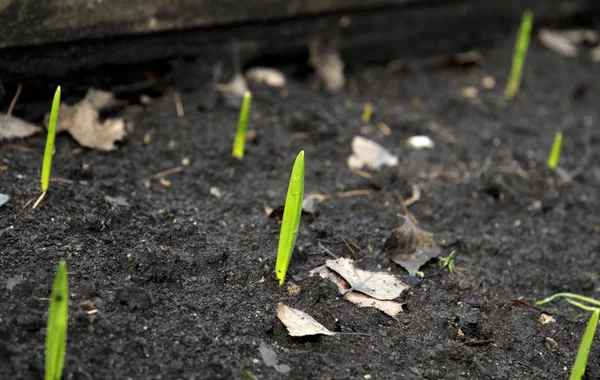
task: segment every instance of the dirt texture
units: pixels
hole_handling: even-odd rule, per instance
[[[589,314],[560,301],[544,306],[557,321],[543,325],[538,320],[543,311],[528,305],[557,291],[569,291],[597,297],[600,285],[598,257],[600,246],[600,152],[598,68],[585,58],[569,59],[548,51],[533,41],[527,60],[521,92],[511,105],[499,107],[511,60],[513,42],[509,36],[502,43],[482,52],[485,60],[476,66],[421,65],[417,62],[393,73],[381,66],[348,67],[347,90],[332,96],[315,89],[310,80],[294,78],[295,68],[285,67],[289,82],[285,91],[255,87],[249,128],[257,133],[241,163],[230,156],[238,111],[219,100],[210,83],[181,93],[186,117],[177,119],[172,88],[146,106],[130,107],[120,113],[136,127],[116,152],[80,151],[76,142],[64,134],[57,137],[52,176],[51,188],[39,208],[23,207],[36,194],[45,138],[41,134],[21,141],[0,141],[0,191],[12,197],[0,210],[0,376],[5,379],[38,379],[43,377],[45,326],[51,283],[60,259],[67,260],[72,295],[64,379],[566,379],[574,359]],[[307,274],[333,255],[353,258],[361,269],[389,271],[413,286],[401,298],[405,309],[396,320],[376,309],[359,307],[343,299],[334,284]],[[300,149],[306,151],[306,193],[332,196],[319,203],[317,217],[304,216],[285,286],[279,286],[273,274],[280,222],[267,216],[263,207],[283,205],[293,161]],[[411,278],[381,250],[391,231],[401,224],[403,211],[396,193],[409,198],[414,184],[421,189],[421,199],[408,208],[423,229],[433,233],[445,256],[455,249],[456,274],[439,271],[436,259],[423,266],[424,278]],[[377,141],[399,158],[399,166],[370,172],[372,180],[356,175],[345,166],[356,134]],[[362,334],[291,338],[275,314],[278,302],[305,311],[331,331]],[[562,184],[561,176],[545,167],[555,131],[563,131],[562,169],[577,176]],[[406,145],[407,137],[428,134],[436,144],[435,149],[413,150]],[[589,379],[600,378],[600,344],[593,345],[587,375]],[[368,129],[361,120],[361,104],[366,101],[372,102],[375,113]],[[184,170],[167,176],[170,188],[151,175],[180,165]],[[496,87],[488,90],[481,86],[483,76],[495,77]],[[116,206],[105,197],[123,197],[128,205]],[[475,97],[464,97],[464,87],[477,88]]]

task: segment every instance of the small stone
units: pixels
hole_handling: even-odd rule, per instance
[[[556,320],[551,316],[545,315],[547,314],[542,313],[538,319],[539,322],[543,325],[556,322]]]
[[[466,87],[461,90],[461,94],[463,97],[471,99],[476,97],[478,95],[478,91],[476,87],[472,86],[467,86],[469,87]]]
[[[481,81],[481,84],[483,88],[488,89],[492,89],[495,87],[496,83],[494,78],[490,76],[484,76]]]

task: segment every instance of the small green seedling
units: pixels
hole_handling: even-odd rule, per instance
[[[61,261],[53,284],[48,318],[46,344],[45,361],[45,380],[60,380],[62,374],[65,355],[67,335],[68,313],[68,301],[69,297],[68,284],[67,267],[65,261]]]
[[[455,265],[454,260],[455,251],[453,251],[446,257],[440,257],[438,258],[439,262],[439,266],[440,270],[441,270],[447,267],[450,274],[453,274],[455,269]]]
[[[373,111],[371,104],[367,103],[363,106],[363,113],[361,118],[362,122],[367,123],[369,123],[371,119]]]
[[[239,159],[243,159],[245,147],[247,125],[248,123],[249,114],[252,96],[250,92],[246,91],[244,95],[239,117],[238,124],[233,146],[232,153],[233,156]]]
[[[600,301],[592,298],[572,293],[557,293],[543,300],[536,302],[536,305],[541,305],[549,302],[557,298],[564,298],[571,304],[587,311],[593,311],[585,331],[574,363],[570,377],[570,380],[580,380],[584,375],[590,350],[598,324],[600,313]],[[584,302],[595,306],[590,306],[581,302]]]
[[[580,380],[584,375],[591,347],[598,324],[600,313],[600,309],[594,309],[590,318],[580,345],[570,376],[570,380]]]
[[[563,293],[557,293],[553,295],[542,300],[536,302],[537,306],[550,302],[558,298],[565,298],[569,301],[572,300],[576,300],[591,304],[596,307],[600,307],[600,301],[592,298],[583,296],[578,294],[565,292]]]
[[[523,15],[516,42],[514,51],[510,76],[505,91],[505,101],[509,101],[513,99],[519,91],[524,64],[528,50],[532,26],[533,24],[533,14],[530,10],[526,10]]]
[[[280,233],[275,271],[280,284],[283,285],[288,267],[293,251],[295,244],[301,217],[304,194],[304,151],[300,151],[295,161],[289,183],[285,204],[283,218]]]
[[[547,164],[548,166],[551,170],[555,170],[557,168],[560,157],[562,142],[562,134],[561,132],[557,132],[554,140],[548,160]]]
[[[47,137],[41,173],[41,195],[35,203],[33,208],[37,207],[44,197],[49,187],[50,176],[52,160],[55,148],[54,141],[55,143],[56,126],[58,118],[61,93],[61,88],[59,85],[55,92],[52,104],[48,127]]]

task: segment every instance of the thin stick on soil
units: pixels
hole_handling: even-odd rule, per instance
[[[152,179],[158,179],[166,176],[172,174],[178,173],[183,171],[184,169],[184,167],[183,166],[179,166],[174,168],[169,169],[156,173],[151,176]]]
[[[343,192],[338,195],[338,197],[342,198],[358,196],[365,196],[370,195],[370,191],[368,190],[353,190],[349,191]]]
[[[177,90],[174,94],[174,99],[177,117],[182,120],[185,116],[184,110],[182,102],[181,93]]]
[[[370,174],[370,173],[357,169],[352,169],[352,172],[357,175],[370,181],[374,180],[373,179],[373,175]]]
[[[339,257],[334,254],[327,248],[322,245],[321,242],[318,242],[318,247],[326,253],[328,254],[335,259],[339,259],[337,258]]]
[[[405,215],[406,215],[413,224],[418,225],[419,223],[412,213],[408,210],[408,207],[406,202],[402,196],[399,191],[396,191],[396,195],[403,210]],[[413,198],[412,195],[411,198]]]
[[[355,251],[343,237],[342,239],[343,241],[346,246],[352,254],[355,258],[356,257],[356,253]]]
[[[7,117],[11,116],[14,109],[19,98],[21,94],[22,88],[22,84],[19,84],[15,95],[12,100],[5,117]]]

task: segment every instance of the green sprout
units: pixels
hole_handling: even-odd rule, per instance
[[[51,108],[50,118],[49,120],[47,137],[41,173],[41,195],[35,203],[33,207],[36,208],[44,197],[49,187],[52,158],[54,153],[55,147],[54,143],[55,141],[56,126],[58,117],[61,93],[61,88],[59,85],[55,92]]]
[[[555,170],[558,164],[560,157],[562,142],[562,134],[561,132],[557,132],[555,136],[547,164],[548,166],[551,170]]]
[[[237,129],[234,141],[232,152],[233,156],[239,159],[243,159],[245,146],[246,136],[246,131],[248,122],[250,107],[252,96],[250,92],[246,91],[244,94],[242,106],[241,106]]]
[[[505,101],[509,101],[513,99],[519,90],[521,82],[522,72],[528,49],[533,21],[533,14],[530,10],[526,10],[523,15],[516,42],[514,51],[510,76],[505,91]]]
[[[373,109],[371,105],[372,104],[366,103],[363,108],[363,113],[361,118],[364,123],[368,123],[370,122],[373,110]]]
[[[536,302],[536,305],[541,305],[549,302],[557,298],[564,298],[573,305],[588,311],[592,311],[592,313],[582,339],[570,376],[570,380],[580,380],[584,375],[590,350],[598,323],[600,315],[600,309],[597,307],[600,306],[600,301],[592,298],[572,293],[557,293],[538,302]],[[577,301],[581,301],[596,306],[595,308]]]
[[[595,308],[590,318],[584,334],[570,375],[570,380],[579,380],[584,376],[590,350],[598,323],[600,314],[600,309]]]
[[[439,266],[440,270],[441,270],[447,267],[450,274],[453,274],[455,269],[455,265],[454,260],[455,251],[453,251],[446,257],[440,257],[438,258],[439,262]]]
[[[45,359],[45,380],[59,380],[62,375],[66,347],[68,316],[68,297],[69,299],[67,268],[65,261],[61,261],[53,284],[48,318]]]
[[[283,218],[280,233],[275,271],[280,284],[283,285],[290,260],[292,255],[296,240],[301,217],[304,194],[304,151],[301,151],[295,160],[290,179],[285,204]]]

